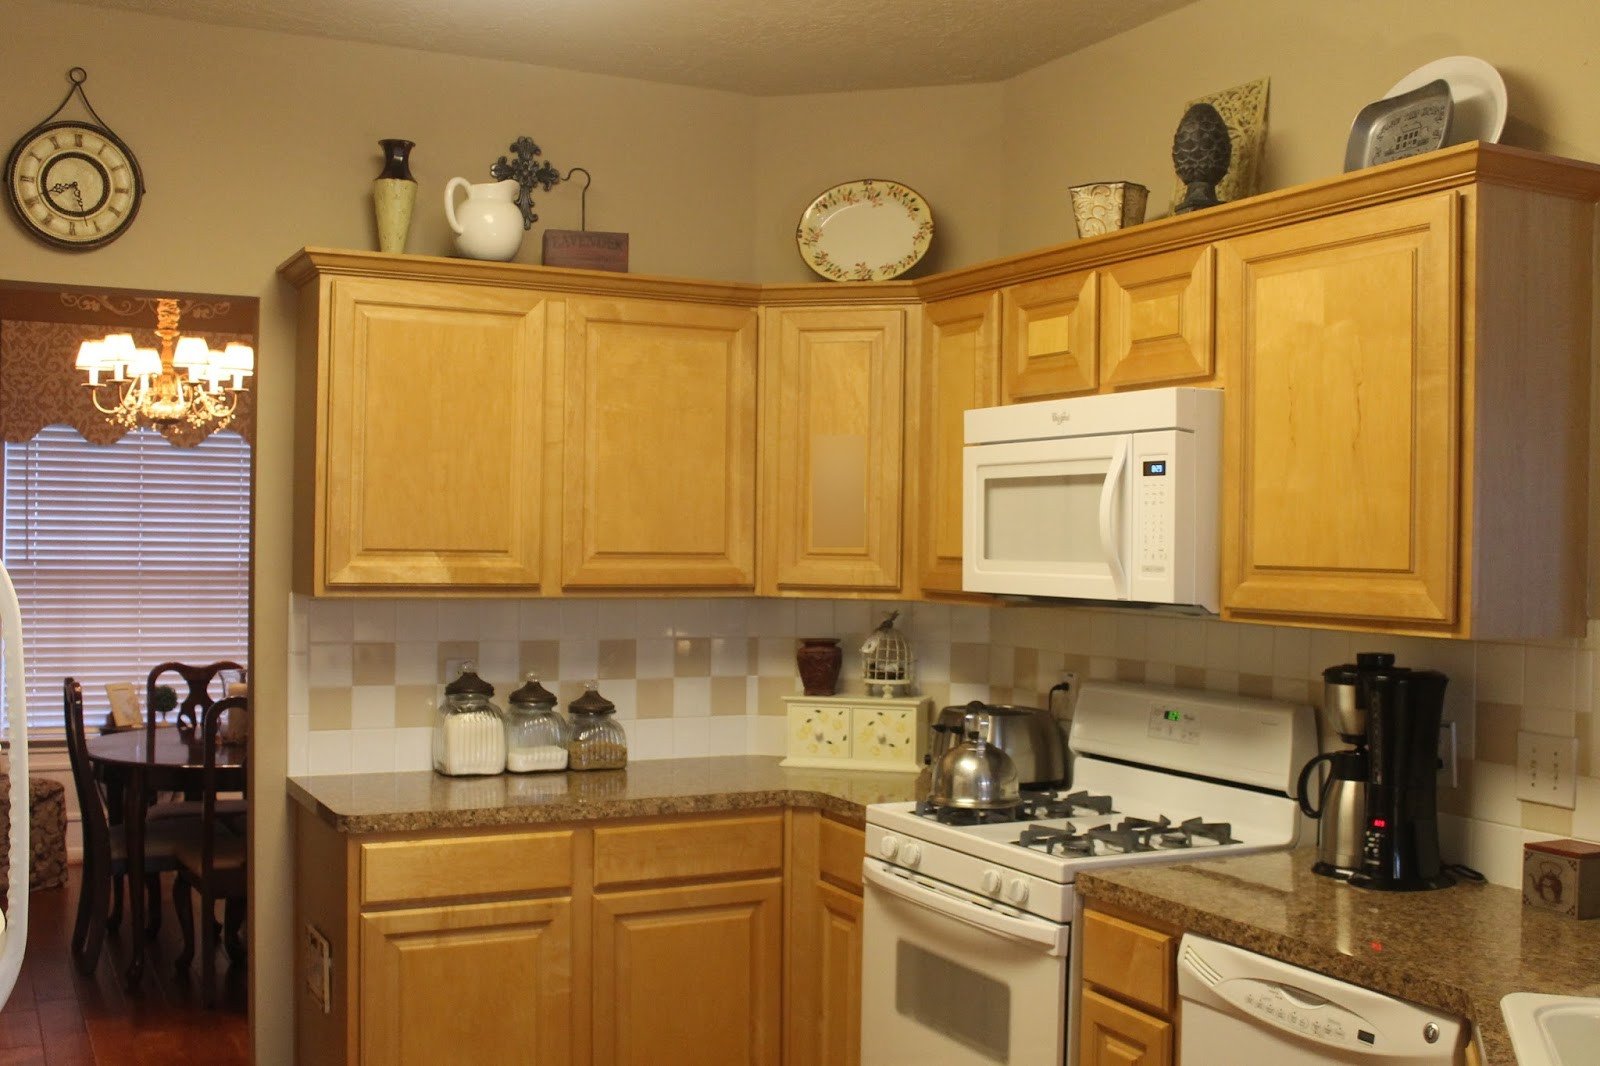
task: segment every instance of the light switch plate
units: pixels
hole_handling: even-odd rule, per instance
[[[1520,800],[1570,809],[1575,808],[1575,765],[1577,750],[1577,739],[1523,731],[1517,737],[1516,796]]]
[[[331,983],[332,969],[330,944],[324,935],[308,922],[305,927],[306,941],[305,982],[313,1003],[319,1006],[324,1014],[331,1013]]]
[[[1457,750],[1457,727],[1455,722],[1442,722],[1440,726],[1438,753],[1438,769],[1437,786],[1453,788],[1458,787]]]

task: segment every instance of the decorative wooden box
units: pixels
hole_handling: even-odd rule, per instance
[[[1586,919],[1600,916],[1600,845],[1569,839],[1555,839],[1524,844],[1523,905],[1549,909],[1568,917]]]
[[[822,697],[785,696],[787,721],[787,755],[781,766],[796,767],[888,771],[915,773],[922,769],[922,759],[927,752],[932,714],[932,699],[925,697],[882,698],[864,695]]]

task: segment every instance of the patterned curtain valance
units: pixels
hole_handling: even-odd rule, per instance
[[[161,294],[120,291],[94,292],[0,282],[0,440],[25,442],[51,423],[73,426],[88,442],[112,443],[128,431],[108,421],[95,407],[81,371],[73,366],[82,341],[100,338],[111,332],[130,332],[139,346],[157,347],[155,304]],[[257,302],[254,298],[179,296],[182,332],[203,337],[211,347],[220,348],[232,340],[254,345]],[[254,395],[248,380],[229,428],[254,444]],[[200,442],[209,432],[184,424],[156,427],[173,444],[189,447]]]

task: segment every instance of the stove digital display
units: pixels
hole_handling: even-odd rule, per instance
[[[1168,709],[1164,711],[1162,716],[1166,721],[1173,722],[1182,722],[1182,715],[1180,711]]]
[[[1168,469],[1166,460],[1147,460],[1142,463],[1143,475],[1148,477],[1157,476],[1166,476]]]

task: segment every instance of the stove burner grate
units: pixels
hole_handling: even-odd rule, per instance
[[[914,811],[918,816],[931,818],[941,824],[955,826],[973,826],[1008,823],[1019,819],[1018,808],[1012,807],[997,809],[975,809],[940,806],[928,800],[918,801]]]
[[[1062,829],[1045,826],[1025,826],[1016,843],[1024,847],[1041,849],[1048,854],[1055,854],[1058,847],[1064,855],[1086,855],[1092,853],[1092,838],[1086,833],[1081,833],[1070,823]]]

